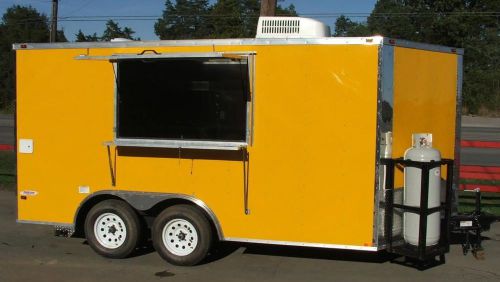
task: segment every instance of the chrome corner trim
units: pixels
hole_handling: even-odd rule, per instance
[[[76,223],[76,221],[82,207],[87,201],[97,196],[106,195],[115,196],[123,200],[138,210],[144,211],[163,201],[167,200],[180,199],[186,200],[194,204],[202,209],[208,215],[209,219],[213,222],[216,229],[219,240],[224,240],[223,232],[220,223],[212,209],[203,201],[193,196],[177,193],[165,193],[147,192],[106,190],[102,190],[87,196],[80,204],[75,213],[73,227]]]
[[[416,42],[406,40],[389,38],[385,37],[387,38],[383,38],[383,44],[388,45],[406,48],[416,49],[423,50],[439,52],[463,55],[465,49],[451,47],[440,45],[424,43]]]
[[[379,222],[379,209],[380,179],[380,159],[381,129],[381,109],[383,86],[383,68],[384,60],[383,56],[384,50],[384,45],[380,45],[378,51],[377,81],[377,101],[376,108],[377,106],[376,117],[376,127],[375,132],[376,136],[375,145],[375,166],[374,189],[374,202],[372,232],[373,233],[372,242],[377,245],[379,238],[378,230]]]
[[[166,40],[144,41],[114,42],[82,42],[78,43],[74,42],[66,43],[16,43],[12,45],[13,50],[48,49],[75,49],[98,48],[113,48],[136,47],[152,48],[156,47],[203,46],[211,47],[215,46],[228,45],[234,46],[241,45],[253,46],[262,45],[380,45],[383,41],[383,37],[379,36],[374,36],[370,37],[335,37],[313,38],[276,39],[258,39],[254,38],[240,39],[207,39],[185,40]]]
[[[376,247],[350,245],[330,244],[320,243],[298,242],[288,241],[266,240],[245,238],[229,237],[225,237],[224,241],[242,242],[249,243],[256,243],[261,244],[280,245],[290,246],[311,247],[322,248],[335,249],[356,250],[365,251],[376,251],[380,250]]]
[[[456,109],[455,132],[454,170],[453,175],[454,175],[453,180],[454,201],[455,205],[452,206],[453,213],[458,211],[458,195],[457,191],[459,190],[459,181],[460,177],[459,175],[460,171],[459,167],[461,162],[460,154],[461,148],[461,137],[462,101],[462,95],[463,73],[463,55],[457,55],[457,70]]]
[[[381,218],[380,203],[384,198],[385,180],[385,168],[379,163],[382,156],[382,145],[381,141],[382,135],[393,130],[393,116],[394,94],[394,46],[390,45],[381,45],[379,48],[377,102],[377,115],[376,119],[377,123],[376,134],[375,177],[374,188],[375,186],[374,196],[373,241],[376,246],[380,245],[380,240],[384,238],[384,234],[380,234],[380,228],[383,223]],[[385,115],[390,114],[391,118],[387,120]]]
[[[244,142],[234,142],[212,141],[183,140],[166,140],[144,139],[137,139],[119,138],[114,139],[114,145],[118,146],[139,147],[173,148],[178,149],[178,148],[191,149],[226,150],[239,150],[242,148],[247,147],[248,143]]]

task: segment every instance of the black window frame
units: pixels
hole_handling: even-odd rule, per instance
[[[115,94],[114,101],[115,105],[114,116],[114,142],[116,146],[148,147],[179,148],[206,149],[229,150],[238,150],[247,146],[252,142],[253,128],[253,98],[254,86],[254,53],[248,53],[244,54],[238,53],[207,53],[199,54],[192,53],[188,54],[178,54],[178,56],[171,54],[164,56],[152,56],[150,55],[145,58],[139,55],[135,56],[126,55],[121,58],[117,54],[112,60],[115,78]],[[119,92],[118,86],[119,84],[119,71],[118,63],[122,60],[154,60],[158,59],[163,60],[169,59],[184,58],[224,59],[229,61],[240,60],[245,61],[248,75],[246,83],[248,96],[246,103],[245,122],[245,140],[239,141],[211,140],[183,139],[140,138],[126,138],[118,136],[119,116],[118,102]]]

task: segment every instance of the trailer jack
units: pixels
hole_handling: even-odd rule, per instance
[[[451,216],[450,225],[451,232],[455,237],[459,237],[460,243],[462,246],[463,254],[467,255],[470,251],[474,257],[479,260],[484,260],[485,258],[484,250],[482,246],[482,239],[481,232],[489,230],[493,222],[500,221],[500,217],[489,214],[481,211],[481,193],[479,188],[472,190],[467,190],[465,191],[474,193],[475,199],[475,209],[470,213],[461,213]]]

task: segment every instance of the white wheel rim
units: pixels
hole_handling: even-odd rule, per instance
[[[125,224],[123,220],[117,215],[113,213],[102,213],[96,220],[94,226],[94,233],[97,240],[103,247],[110,249],[114,249],[118,248],[124,244],[126,238],[127,232]]]
[[[195,228],[189,221],[182,219],[173,219],[166,224],[163,229],[162,236],[163,242],[168,251],[173,254],[179,256],[185,256],[191,254],[195,249],[197,245],[198,241],[198,236],[197,232]]]

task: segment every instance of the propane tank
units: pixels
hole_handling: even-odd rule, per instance
[[[428,133],[412,134],[412,147],[405,152],[404,159],[408,160],[425,162],[441,160],[440,152],[432,147],[432,134]],[[404,205],[416,207],[420,207],[421,179],[421,168],[407,167],[404,172]],[[412,245],[418,245],[419,235],[419,215],[413,213],[405,212],[403,217],[404,225],[404,238],[406,242]],[[429,176],[428,208],[433,208],[440,205],[440,167],[430,169]],[[440,235],[440,211],[428,215],[427,223],[426,246],[434,245],[438,243]]]
[[[392,133],[391,131],[381,134],[380,143],[380,158],[392,158]],[[383,165],[380,165],[379,172],[379,181],[381,189],[381,192],[378,193],[380,202],[385,204],[386,190],[386,183],[387,167]],[[402,229],[402,213],[398,210],[394,208],[393,217],[393,221],[392,236],[400,236]],[[382,206],[379,210],[379,234],[385,234],[385,208]],[[393,189],[393,199],[395,204],[403,204],[403,194],[402,189]]]

